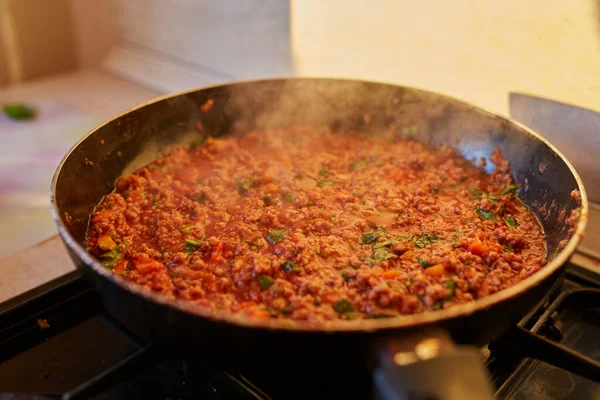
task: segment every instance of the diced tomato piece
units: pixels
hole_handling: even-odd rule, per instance
[[[478,255],[480,256],[489,251],[488,247],[487,247],[478,239],[474,239],[471,243],[469,247],[470,252],[473,254]]]
[[[254,310],[249,313],[254,317],[260,319],[267,319],[271,318],[271,314],[268,312],[264,310]]]
[[[216,262],[220,260],[222,252],[223,245],[222,242],[219,242],[216,248],[212,252],[210,261],[212,262]]]
[[[134,265],[137,270],[142,274],[147,274],[163,270],[165,268],[163,264],[157,261],[150,258],[141,256],[134,260]]]

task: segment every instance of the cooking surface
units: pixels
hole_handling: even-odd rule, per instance
[[[12,392],[58,396],[68,392],[76,398],[116,399],[123,398],[161,399],[170,398],[241,399],[370,398],[371,384],[368,376],[347,377],[340,381],[328,381],[326,385],[304,383],[300,385],[273,381],[259,371],[240,372],[233,369],[223,370],[204,365],[201,359],[185,360],[166,356],[163,351],[138,340],[105,312],[95,293],[74,271],[41,288],[35,293],[29,293],[0,305],[0,326],[6,327],[0,330],[0,393]],[[491,345],[492,353],[484,348],[485,362],[497,391],[497,399],[567,399],[600,398],[600,385],[556,367],[516,356]],[[558,308],[558,320],[546,325],[537,319],[550,302],[543,301],[531,318],[525,318],[521,323],[529,329],[536,321],[543,327],[537,332],[600,361],[600,347],[596,339],[600,331],[600,314],[594,309],[586,310],[584,302],[576,301],[574,307],[565,306]],[[563,286],[554,291],[550,299],[573,288],[600,288],[600,277],[574,265],[569,265]],[[600,303],[600,297],[596,297],[589,307]]]

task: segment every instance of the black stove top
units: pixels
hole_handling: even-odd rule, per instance
[[[354,377],[313,385],[298,380],[298,385],[276,382],[257,371],[227,371],[204,365],[201,360],[187,360],[170,357],[168,350],[143,342],[107,314],[95,293],[77,273],[73,272],[0,305],[0,394],[0,399],[50,398],[139,399],[295,399],[371,398],[372,394],[370,376]],[[569,265],[565,277],[518,325],[549,340],[545,342],[532,336],[532,342],[518,345],[509,335],[483,349],[486,365],[496,390],[496,398],[504,399],[600,399],[600,384],[555,366],[526,357],[540,353],[555,365],[573,365],[579,363],[581,357],[572,350],[586,355],[596,361],[600,361],[600,283],[600,276],[574,265]],[[580,368],[600,382],[600,370],[592,368],[583,361]]]

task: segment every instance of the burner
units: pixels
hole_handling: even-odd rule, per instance
[[[135,399],[291,399],[370,398],[372,393],[370,376],[351,377],[321,385],[279,383],[258,371],[226,371],[202,364],[202,360],[184,360],[171,357],[168,350],[144,342],[106,313],[97,295],[81,278],[76,271],[0,305],[0,376],[0,393],[19,393],[20,397],[0,397],[25,399],[44,398],[83,399]],[[558,282],[538,305],[501,339],[487,346],[485,364],[497,389],[496,399],[599,398],[600,391],[600,340],[600,275],[570,264],[564,281]]]

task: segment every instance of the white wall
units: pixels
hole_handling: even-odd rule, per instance
[[[396,82],[441,91],[473,102],[496,111],[507,113],[506,95],[509,90],[520,90],[600,108],[600,32],[596,0],[507,0],[497,1],[475,0],[418,0],[292,0],[292,36],[296,72],[302,75],[323,75],[353,77]]]

